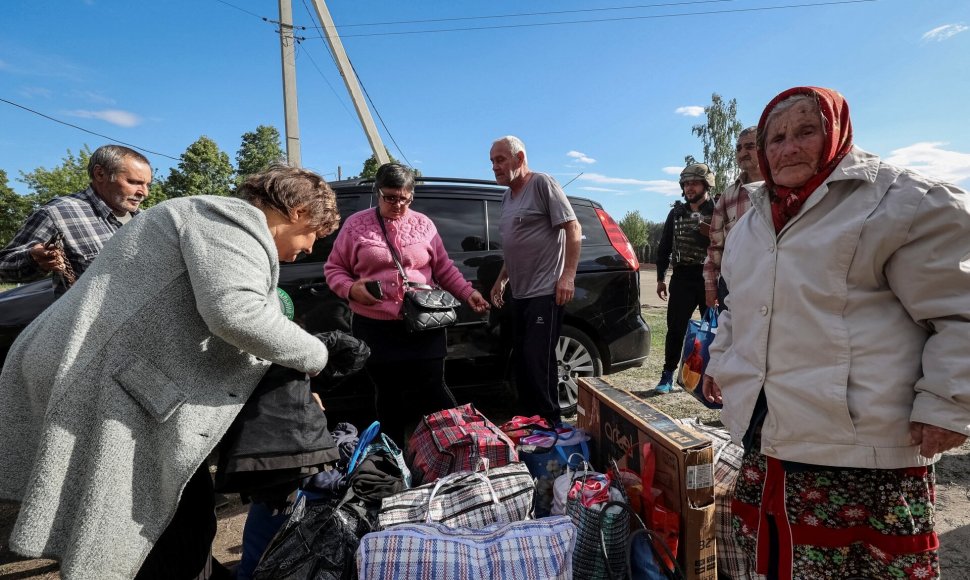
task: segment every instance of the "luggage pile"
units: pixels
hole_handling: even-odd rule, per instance
[[[651,519],[644,520],[639,493],[632,503],[629,492],[640,482],[613,465],[604,472],[592,469],[586,432],[569,425],[550,425],[539,417],[518,417],[497,427],[470,404],[425,416],[409,440],[404,454],[389,438],[371,428],[362,435],[344,475],[346,489],[340,496],[300,496],[288,520],[270,544],[256,570],[255,579],[311,580],[330,579],[404,580],[413,578],[456,579],[630,579],[665,580],[683,577],[677,567],[675,554],[650,529]]]

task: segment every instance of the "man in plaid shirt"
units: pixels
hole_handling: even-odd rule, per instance
[[[757,126],[751,126],[741,131],[736,144],[736,159],[741,172],[735,182],[725,189],[718,199],[710,223],[710,242],[703,270],[706,303],[708,307],[720,306],[720,310],[724,310],[724,299],[728,292],[720,278],[720,264],[726,236],[735,223],[740,219],[750,206],[747,188],[763,181],[757,155]]]
[[[53,273],[54,293],[59,296],[69,288],[73,276],[80,276],[98,254],[106,241],[125,223],[138,213],[140,204],[147,198],[152,177],[152,170],[146,157],[130,148],[116,145],[105,145],[97,149],[89,159],[88,172],[91,182],[86,190],[66,196],[56,197],[34,212],[9,244],[0,251],[0,280],[7,282],[28,282]],[[54,244],[55,237],[61,237],[61,242]]]

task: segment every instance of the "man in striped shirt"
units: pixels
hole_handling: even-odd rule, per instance
[[[720,310],[724,309],[724,298],[728,292],[720,278],[720,266],[725,240],[730,230],[750,207],[750,203],[746,187],[750,187],[763,181],[757,154],[757,126],[752,126],[740,131],[736,145],[736,159],[741,172],[735,182],[726,188],[717,200],[710,224],[710,242],[703,270],[706,303],[709,308],[720,304]]]
[[[54,198],[34,212],[9,244],[0,251],[0,282],[26,282],[39,279],[51,272],[55,294],[59,296],[67,290],[75,277],[81,275],[98,254],[106,241],[125,223],[138,213],[140,204],[147,198],[152,177],[152,170],[146,157],[130,148],[116,145],[106,145],[98,148],[91,156],[88,165],[90,184],[86,190],[69,195]]]

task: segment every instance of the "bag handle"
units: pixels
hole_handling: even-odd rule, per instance
[[[425,523],[432,523],[431,512],[432,503],[435,496],[442,486],[454,483],[465,478],[473,478],[478,479],[484,482],[491,496],[493,511],[498,521],[499,508],[501,504],[497,494],[494,489],[490,480],[486,477],[484,473],[477,471],[464,471],[447,475],[437,480],[429,496],[428,505],[426,511],[427,513]]]
[[[611,501],[604,504],[600,513],[599,525],[600,545],[604,558],[605,567],[610,580],[625,580],[623,575],[618,576],[612,568],[609,559],[609,552],[605,536],[603,532],[607,510],[612,507],[618,507],[632,515],[640,527],[640,532],[647,536],[649,545],[660,572],[669,580],[685,580],[686,576],[675,556],[670,550],[662,538],[658,538],[654,531],[647,527],[640,516],[629,504],[619,501]],[[631,546],[627,545],[627,578],[634,578],[630,553]],[[674,566],[673,570],[668,569],[657,549],[658,544]]]
[[[716,307],[709,307],[706,311],[704,317],[704,321],[708,323],[710,329],[717,328],[718,324],[718,313]]]
[[[376,436],[380,429],[380,421],[374,421],[359,437],[358,442],[348,463],[347,470],[347,474],[352,473],[363,458],[363,452]]]

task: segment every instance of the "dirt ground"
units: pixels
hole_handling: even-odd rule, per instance
[[[942,579],[970,579],[970,551],[966,550],[970,542],[970,442],[958,449],[946,454],[937,465],[937,531],[940,536]],[[0,580],[54,580],[60,578],[56,563],[48,560],[25,559],[10,552],[7,545],[9,534],[16,516],[16,504],[0,501]],[[706,423],[714,414],[695,402],[690,395],[682,392],[656,397],[652,391],[656,377],[641,369],[633,369],[608,377],[614,384],[646,399],[674,417],[701,416]],[[213,549],[214,554],[219,561],[227,565],[238,563],[241,552],[241,540],[247,509],[234,496],[228,505],[217,511],[219,526]],[[656,281],[655,271],[645,269],[641,274],[641,301],[647,318],[661,321],[665,304],[655,295]]]

